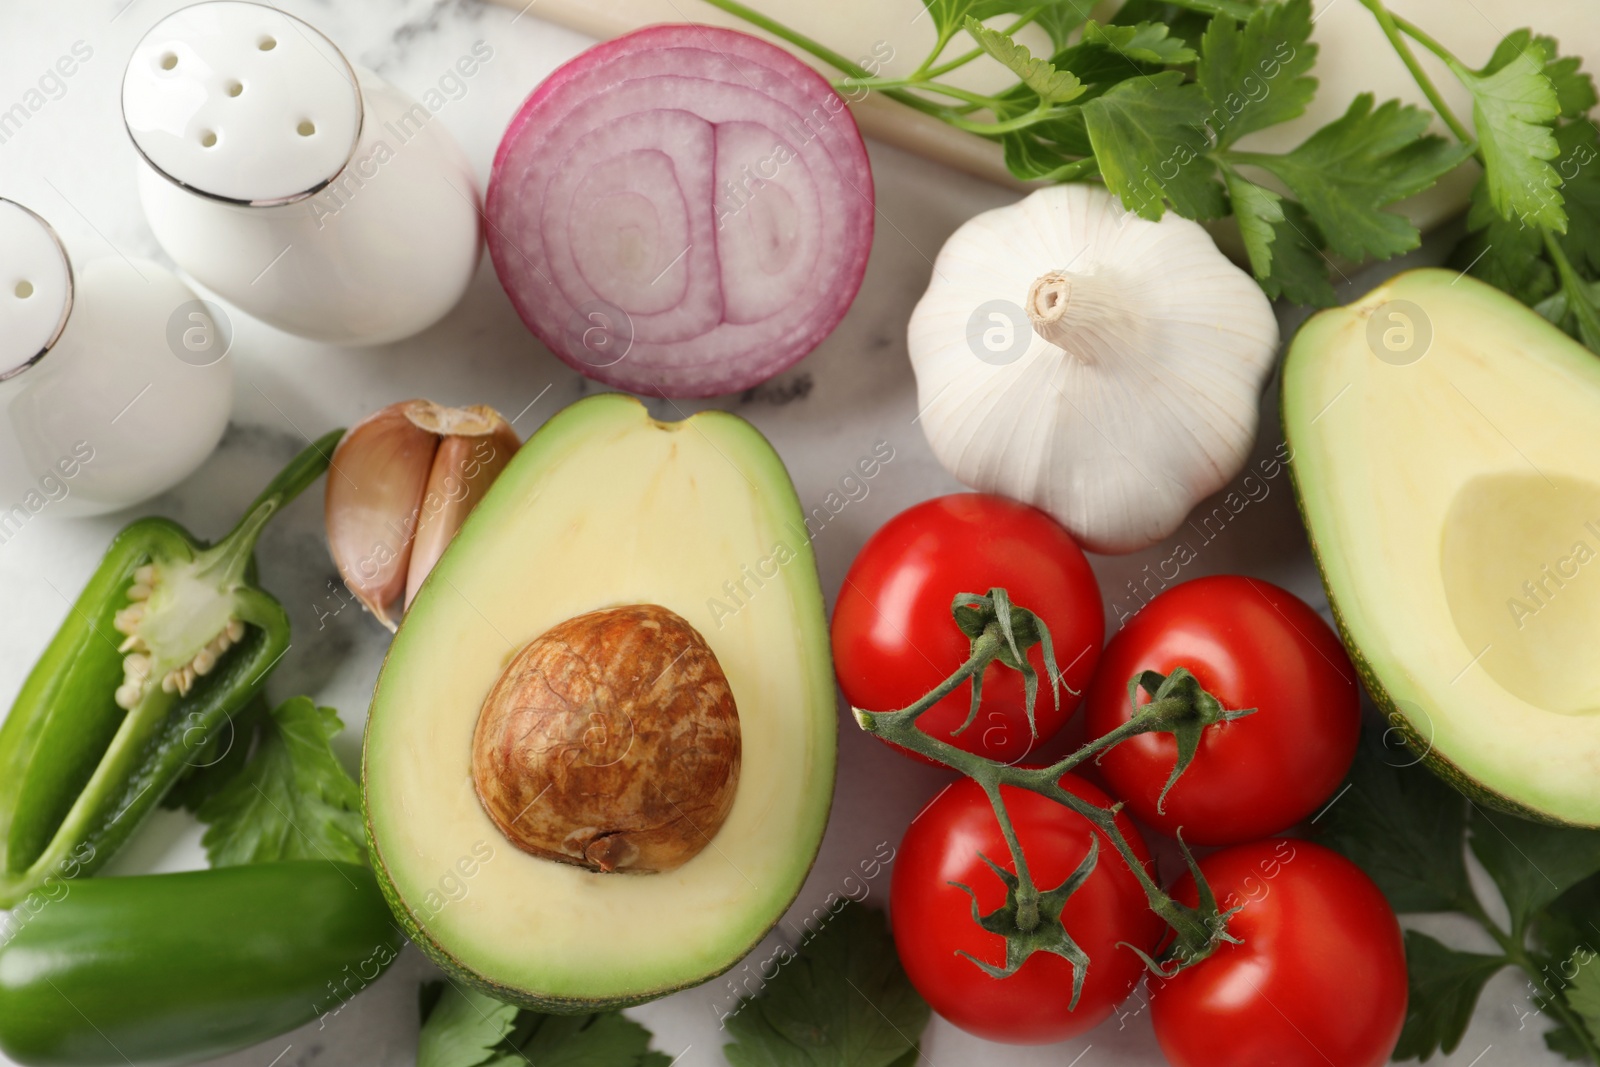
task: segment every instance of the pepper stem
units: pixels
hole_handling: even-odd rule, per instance
[[[201,573],[222,578],[218,583],[222,587],[242,578],[260,535],[269,520],[302,492],[328,469],[333,451],[345,432],[341,429],[327,433],[314,441],[299,453],[272,480],[251,504],[234,528],[221,540],[202,553],[197,570]]]

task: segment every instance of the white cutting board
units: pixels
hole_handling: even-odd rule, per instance
[[[1358,93],[1371,91],[1381,100],[1397,97],[1428,106],[1361,0],[1317,0],[1315,39],[1321,49],[1314,73],[1322,83],[1315,102],[1303,118],[1245,139],[1241,144],[1255,150],[1275,151],[1292,147],[1318,127],[1338,117]],[[1419,24],[1470,65],[1481,66],[1504,35],[1526,25],[1558,39],[1565,54],[1595,54],[1591,69],[1600,70],[1600,3],[1595,0],[1390,0],[1389,9]],[[895,51],[883,72],[889,76],[908,74],[932,46],[935,32],[920,0],[748,0],[751,6],[851,58],[870,56],[881,41]],[[1011,184],[996,145],[874,96],[854,108],[864,131],[877,138],[970,172]],[[651,23],[695,21],[751,29],[748,25],[699,0],[498,0],[503,3],[598,38],[608,38]],[[1475,175],[1464,172],[1404,205],[1407,214],[1424,227],[1434,226],[1462,209]],[[1415,49],[1462,120],[1470,122],[1470,105],[1464,91],[1433,56]],[[1005,80],[997,63],[975,62],[966,71],[968,88],[993,88]],[[971,46],[963,34],[951,46],[950,56]]]

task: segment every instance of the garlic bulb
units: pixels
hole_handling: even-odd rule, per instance
[[[1039,190],[1017,204],[980,214],[953,233],[936,260],[932,281],[909,320],[908,347],[918,384],[920,423],[939,461],[963,484],[1030,503],[1050,513],[1093,552],[1128,553],[1158,542],[1176,530],[1193,506],[1232,479],[1246,462],[1257,429],[1259,398],[1280,342],[1276,319],[1259,285],[1222,255],[1202,226],[1171,213],[1154,223],[1125,211],[1115,197],[1096,186],[1068,185]]]

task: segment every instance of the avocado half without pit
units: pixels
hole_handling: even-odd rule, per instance
[[[701,851],[721,827],[732,804],[741,761],[738,713],[725,675],[704,638],[680,616],[658,605],[634,605],[588,613],[557,625],[521,649],[484,702],[475,731],[472,771],[476,791],[491,819],[509,841],[530,854],[599,871],[658,872],[675,869]]]
[[[1600,575],[1600,358],[1505,293],[1452,271],[1423,270],[1399,275],[1349,307],[1323,312],[1302,328],[1287,357],[1283,378],[1283,418],[1299,504],[1340,630],[1369,691],[1416,756],[1391,755],[1393,763],[1425,762],[1476,801],[1552,822],[1600,825]]]
[[[457,980],[504,1000],[547,1011],[588,1011],[640,1002],[706,981],[736,964],[759,943],[795,899],[818,851],[831,803],[838,719],[823,601],[804,516],[780,458],[754,428],[735,416],[710,410],[680,422],[658,422],[632,397],[604,393],[558,412],[524,444],[469,516],[416,595],[395,636],[374,693],[365,736],[363,791],[373,867],[390,904],[408,935]]]

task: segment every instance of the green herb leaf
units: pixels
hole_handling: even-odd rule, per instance
[[[1211,104],[1210,127],[1222,147],[1247,134],[1303,115],[1317,89],[1317,80],[1307,76],[1315,61],[1318,47],[1310,42],[1313,18],[1310,0],[1292,0],[1259,8],[1243,26],[1223,15],[1212,20],[1204,37],[1197,78]]]
[[[1162,22],[1141,22],[1133,25],[1105,24],[1090,21],[1084,26],[1083,43],[1091,46],[1098,45],[1132,62],[1163,66],[1179,66],[1193,63],[1199,58],[1183,39],[1170,36],[1170,28]]]
[[[519,1008],[451,982],[425,984],[420,991],[423,1023],[419,1040],[417,1067],[526,1067],[531,1063],[543,1067],[667,1067],[672,1062],[665,1054],[650,1050],[651,1032],[618,1012],[568,1016],[546,1015]]]
[[[1257,278],[1266,278],[1272,274],[1273,244],[1277,235],[1276,227],[1285,221],[1281,196],[1229,172],[1225,178],[1233,212],[1237,220],[1250,262]]]
[[[512,1032],[519,1009],[478,992],[464,989],[454,982],[438,982],[423,986],[422,1001],[435,1000],[431,1007],[422,1012],[423,1022],[419,1038],[416,1067],[477,1067],[491,1059],[500,1043]]]
[[[1452,263],[1459,269],[1514,296],[1532,307],[1547,298],[1558,288],[1557,274],[1547,258],[1541,231],[1517,219],[1505,219],[1490,201],[1487,182],[1480,178],[1473,192],[1467,221],[1469,233],[1452,255]]]
[[[1043,104],[1065,104],[1085,93],[1085,87],[1072,72],[1057,69],[1045,60],[1034,57],[1028,49],[1005,34],[987,27],[970,17],[966,21],[965,28],[981,48],[997,59],[1020,78],[1024,84],[1038,96]]]
[[[1095,0],[1057,0],[1042,9],[1034,21],[1048,33],[1054,47],[1058,50],[1065,48],[1071,35],[1087,20],[1095,5]]]
[[[1550,36],[1535,36],[1529,29],[1520,29],[1510,34],[1500,42],[1482,74],[1494,74],[1508,66],[1518,57],[1537,46],[1546,59],[1543,72],[1556,90],[1563,118],[1581,118],[1600,102],[1592,77],[1581,71],[1582,59],[1575,57],[1559,58],[1559,43]]]
[[[1293,302],[1319,307],[1330,307],[1338,301],[1328,275],[1328,264],[1319,245],[1320,235],[1300,204],[1228,172],[1226,180],[1234,214],[1238,222],[1254,272],[1265,293],[1272,299],[1286,298]]]
[[[1465,799],[1420,764],[1400,768],[1387,763],[1382,746],[1369,738],[1358,753],[1345,788],[1317,820],[1324,842],[1357,863],[1378,884],[1398,913],[1456,910],[1475,904],[1465,869],[1463,846]]]
[[[1600,1034],[1600,962],[1591,951],[1584,959],[1560,993],[1570,1008],[1574,1011],[1591,1034]]]
[[[1168,202],[1180,215],[1197,220],[1219,217],[1226,210],[1222,185],[1215,180],[1215,166],[1205,154],[1210,143],[1205,124],[1208,107],[1200,86],[1185,82],[1181,72],[1171,71],[1121,82],[1101,96],[1082,105],[1088,133],[1106,185],[1120,197],[1125,207],[1146,219],[1159,220]]]
[[[301,859],[322,859],[360,864],[366,861],[359,786],[334,756],[328,741],[343,728],[335,710],[318,707],[306,696],[286,700],[263,720],[255,753],[243,769],[204,802],[196,815],[209,826],[202,839],[212,867]]]
[[[1545,909],[1532,928],[1538,949],[1549,959],[1562,964],[1576,958],[1579,963],[1587,964],[1600,950],[1600,877],[1592,876],[1575,885]]]
[[[1561,1023],[1552,1029],[1545,1032],[1543,1038],[1549,1049],[1569,1060],[1577,1062],[1592,1062],[1585,1047],[1571,1029]]]
[[[1406,930],[1405,941],[1409,993],[1405,1023],[1393,1056],[1394,1060],[1417,1059],[1426,1060],[1436,1052],[1451,1053],[1459,1044],[1484,986],[1491,977],[1510,963],[1505,957],[1456,951],[1429,936],[1413,930]]]
[[[1324,127],[1286,155],[1230,152],[1228,161],[1259,166],[1277,176],[1293,190],[1335,252],[1351,259],[1388,258],[1419,246],[1420,234],[1403,216],[1383,211],[1385,207],[1428,188],[1471,155],[1470,147],[1425,134],[1432,120],[1429,113],[1393,100],[1375,108],[1372,94],[1361,94],[1353,102],[1343,117]]]
[[[1023,180],[1052,180],[1080,158],[1092,154],[1087,145],[1087,133],[1082,127],[1079,113],[1076,131],[1067,123],[1058,121],[1038,124],[1007,134],[1001,139],[1006,165],[1013,175]],[[1058,136],[1082,138],[1084,145],[1069,144],[1056,140]]]
[[[930,1009],[912,987],[900,964],[883,914],[848,902],[802,945],[798,954],[784,963],[759,996],[743,999],[725,1024],[734,1041],[723,1049],[732,1067],[895,1067],[915,1052],[916,1044],[930,1017]]]
[[[932,19],[940,41],[945,41],[964,28],[967,18],[973,18],[980,22],[1001,14],[1019,13],[1041,5],[1028,3],[1024,0],[923,0],[926,9]]]
[[[518,1045],[517,1054],[496,1062],[496,1067],[525,1067],[530,1062],[541,1067],[653,1067],[658,1062],[671,1062],[665,1055],[650,1050],[651,1032],[616,1011],[584,1016],[539,1015],[537,1024],[527,1038]]]
[[[1567,231],[1558,240],[1577,269],[1591,277],[1600,276],[1600,135],[1588,120],[1562,124],[1554,133],[1561,153],[1554,164],[1562,180],[1561,192],[1568,221]]]
[[[1531,822],[1487,810],[1479,805],[1472,805],[1470,821],[1472,850],[1499,888],[1511,915],[1513,936],[1521,935],[1535,915],[1575,885],[1600,870],[1600,831],[1574,829]]]
[[[1561,116],[1562,104],[1555,87],[1544,72],[1546,57],[1542,44],[1532,42],[1498,68],[1475,73],[1457,62],[1451,63],[1451,70],[1472,95],[1475,127],[1485,162],[1490,200],[1501,216],[1563,233],[1566,228],[1558,171],[1549,163],[1559,155],[1559,147],[1549,124]]]

